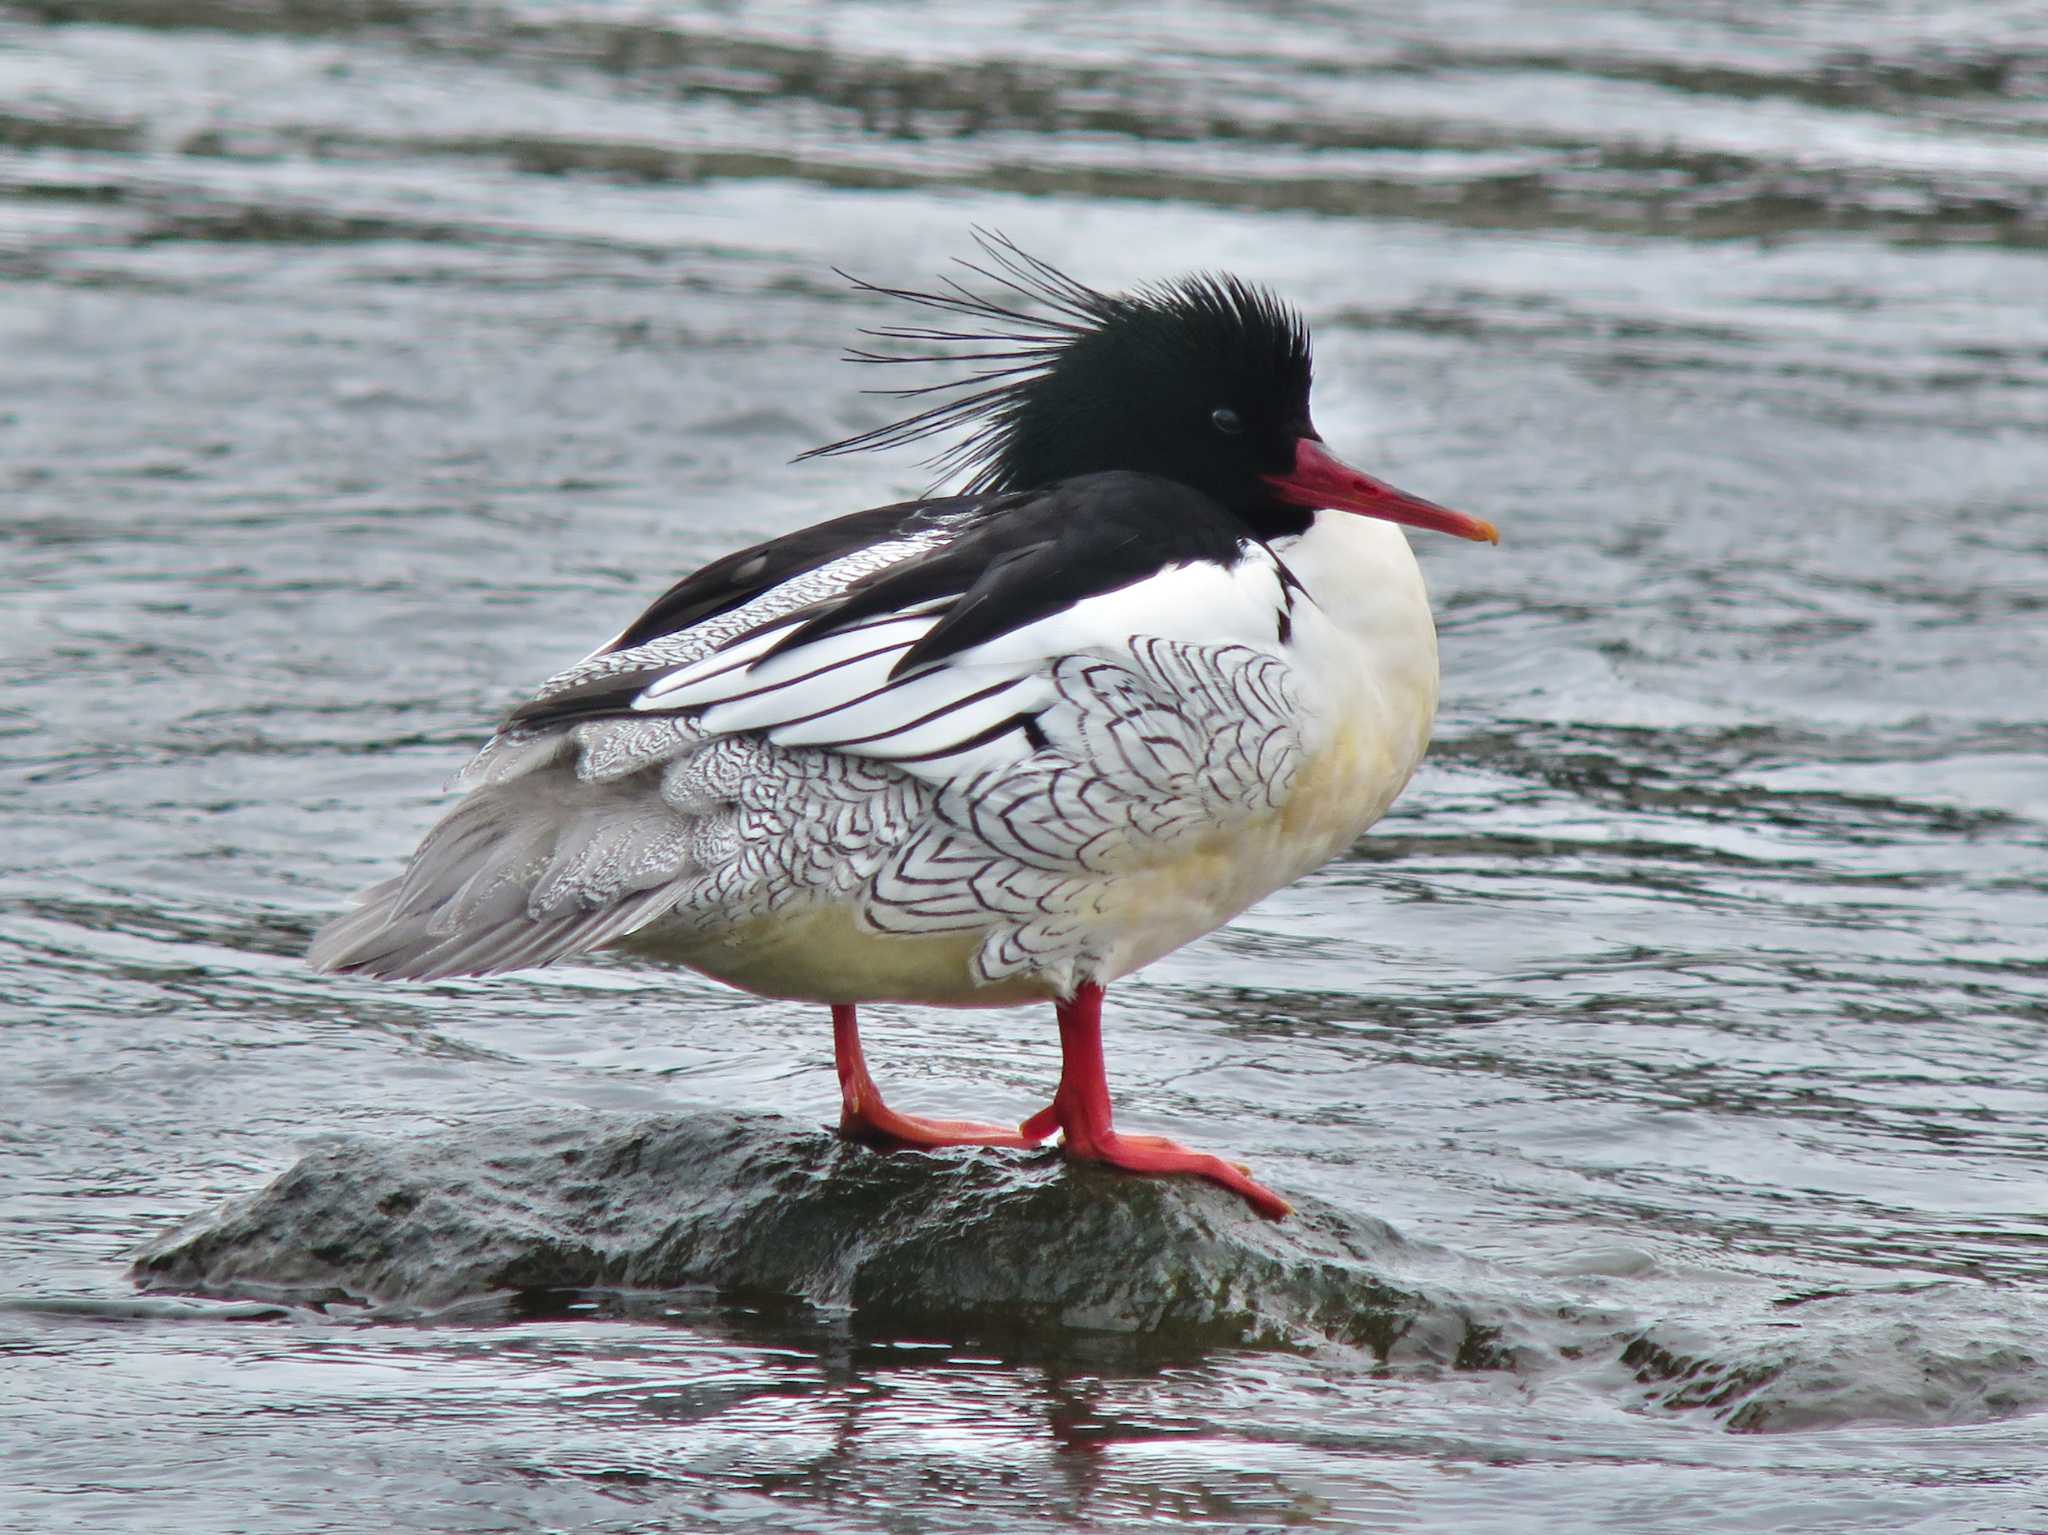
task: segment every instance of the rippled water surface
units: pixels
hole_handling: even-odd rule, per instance
[[[32,0],[0,8],[0,589],[9,684],[0,700],[0,1528],[27,1530],[864,1530],[2043,1531],[2048,1523],[2048,15],[2037,3],[980,6],[220,0]],[[1433,756],[1395,814],[1348,856],[1113,993],[1108,1046],[1127,1121],[1244,1155],[1275,1188],[1396,1232],[1524,1323],[1470,1358],[1324,1348],[1149,1355],[1101,1338],[1024,1349],[709,1294],[482,1302],[422,1320],[134,1293],[127,1256],[169,1224],[251,1191],[336,1133],[403,1139],[525,1114],[747,1106],[822,1124],[837,1106],[823,1018],[624,960],[413,990],[313,977],[299,959],[312,926],[408,850],[489,721],[690,567],[743,542],[923,487],[913,462],[787,464],[794,452],[883,419],[838,348],[885,314],[830,272],[915,281],[967,250],[988,225],[1104,287],[1219,266],[1279,288],[1316,327],[1321,429],[1347,457],[1502,525],[1500,549],[1419,539],[1442,624],[1446,703]],[[1027,1113],[1057,1075],[1049,1016],[874,1010],[870,1054],[903,1105]]]

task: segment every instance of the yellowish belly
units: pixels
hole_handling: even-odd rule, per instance
[[[1127,974],[1227,922],[1257,902],[1338,855],[1383,814],[1413,772],[1413,758],[1389,748],[1385,735],[1346,732],[1302,765],[1292,793],[1277,811],[1208,835],[1154,864],[1123,876],[1101,892],[1105,932],[1115,937],[1106,979]]]
[[[1384,812],[1414,764],[1388,745],[1384,732],[1348,731],[1303,764],[1289,798],[1274,812],[1162,847],[1157,858],[1106,876],[1077,879],[1067,909],[1080,919],[1074,955],[1088,978],[1108,982],[1142,967],[1230,920],[1260,899],[1330,859]],[[862,922],[855,902],[807,906],[740,920],[711,931],[651,928],[624,939],[619,946],[663,962],[681,964],[756,994],[821,1002],[895,1001],[953,1006],[1001,1006],[1054,997],[1072,979],[1067,973],[1029,973],[991,983],[978,976],[973,962],[986,937],[1008,919],[993,917],[988,927],[931,935],[880,934]]]
[[[862,923],[854,902],[817,905],[744,919],[711,932],[647,929],[623,939],[617,946],[665,963],[678,963],[757,995],[827,1003],[886,1001],[953,1006],[999,1006],[1052,998],[1055,984],[1035,975],[1018,976],[994,985],[978,980],[972,963],[989,929],[922,935],[880,934]]]

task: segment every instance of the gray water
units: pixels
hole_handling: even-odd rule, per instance
[[[0,1526],[10,1530],[820,1530],[2041,1531],[2048,1511],[2048,14],[2039,3],[1677,4],[764,6],[381,0],[29,0],[0,10],[0,753]],[[1315,326],[1321,429],[1354,462],[1502,526],[1499,549],[1418,538],[1443,630],[1439,741],[1396,812],[1348,856],[1112,992],[1107,1042],[1124,1121],[1243,1156],[1272,1187],[1392,1230],[1530,1323],[1483,1362],[1319,1347],[1135,1353],[1097,1337],[1025,1352],[794,1302],[595,1294],[397,1319],[344,1309],[136,1295],[127,1262],[139,1245],[347,1132],[394,1143],[527,1116],[746,1108],[824,1124],[837,1107],[824,1018],[623,959],[412,990],[312,976],[299,960],[311,928],[407,852],[490,721],[695,564],[744,542],[924,487],[907,460],[785,461],[883,417],[838,349],[886,313],[829,270],[915,283],[970,249],[982,224],[1106,287],[1218,266],[1278,288]],[[1058,1052],[1042,1013],[872,1009],[869,1056],[900,1106],[1016,1118],[1045,1100]]]

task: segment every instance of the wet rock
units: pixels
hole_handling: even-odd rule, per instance
[[[133,1271],[144,1288],[214,1296],[363,1304],[418,1312],[503,1292],[712,1290],[729,1300],[794,1300],[846,1313],[859,1325],[1029,1339],[1092,1332],[1170,1346],[1299,1346],[1334,1341],[1395,1358],[1468,1368],[1508,1365],[1502,1321],[1420,1278],[1445,1257],[1377,1222],[1313,1206],[1278,1226],[1252,1215],[1237,1198],[1194,1180],[1137,1178],[1066,1162],[1055,1153],[883,1153],[777,1117],[706,1113],[638,1119],[593,1117],[501,1120],[430,1139],[341,1141],[313,1152],[259,1193],[190,1222],[146,1247]]]

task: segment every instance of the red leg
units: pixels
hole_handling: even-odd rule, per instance
[[[851,1138],[883,1145],[928,1148],[967,1145],[1020,1148],[1032,1146],[1046,1137],[973,1122],[934,1119],[900,1114],[887,1106],[868,1071],[860,1044],[855,1007],[849,1003],[832,1005],[836,1068],[842,1092],[841,1133]]]
[[[1105,1074],[1100,1033],[1101,986],[1092,984],[1081,986],[1072,999],[1056,1003],[1063,1055],[1062,1077],[1053,1103],[1020,1126],[1023,1135],[1041,1137],[1055,1128],[1062,1130],[1067,1155],[1101,1162],[1133,1172],[1158,1174],[1189,1173],[1206,1178],[1242,1196],[1259,1214],[1276,1220],[1291,1212],[1291,1205],[1250,1178],[1243,1166],[1190,1149],[1162,1136],[1120,1135],[1112,1128],[1112,1108]]]

